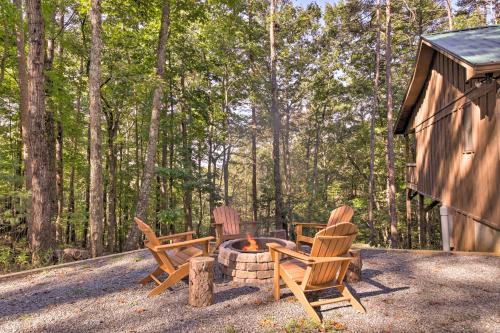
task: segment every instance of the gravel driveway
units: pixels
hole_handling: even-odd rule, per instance
[[[305,312],[286,289],[282,290],[282,300],[276,303],[272,300],[270,287],[237,285],[218,277],[215,288],[215,304],[207,308],[195,309],[187,305],[187,284],[181,281],[172,290],[153,298],[145,297],[153,285],[141,286],[135,282],[154,268],[153,257],[144,251],[118,257],[105,259],[89,264],[83,264],[48,271],[20,278],[0,281],[0,332],[275,332],[284,332],[283,326],[291,321],[306,317]],[[342,303],[321,307],[325,319],[334,320],[349,332],[500,332],[500,257],[427,254],[364,249],[362,253],[363,261],[363,281],[350,286],[367,310],[367,314],[360,314]]]

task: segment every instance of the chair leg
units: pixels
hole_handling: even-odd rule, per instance
[[[183,278],[189,274],[189,266],[185,264],[185,265],[182,266],[177,270],[168,276],[168,278],[155,288],[148,294],[148,297],[152,297],[160,294],[178,282]]]
[[[279,267],[279,263],[277,266],[276,264],[274,269],[273,286],[273,294],[274,298],[276,301],[280,299],[280,280]]]
[[[359,312],[364,313],[366,313],[366,311],[364,307],[361,304],[351,293],[346,286],[343,286],[342,290],[340,290],[343,296],[347,298],[349,298],[350,303],[354,309],[355,309]]]
[[[162,273],[164,271],[159,268],[156,268],[154,272],[153,272],[149,275],[145,277],[140,280],[139,279],[139,283],[143,285],[148,283],[149,282],[154,280],[151,276],[156,277]]]
[[[285,283],[295,296],[302,305],[310,317],[316,322],[321,323],[321,319],[316,311],[311,305],[307,299],[304,292],[296,282],[292,279],[285,273],[281,275],[281,276]]]

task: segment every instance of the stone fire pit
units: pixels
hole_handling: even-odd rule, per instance
[[[218,263],[220,264],[222,272],[225,276],[232,277],[233,282],[246,283],[255,283],[262,284],[271,283],[274,271],[274,265],[267,247],[265,244],[274,242],[284,246],[289,249],[295,250],[295,243],[287,240],[269,237],[257,237],[255,240],[259,246],[259,250],[246,251],[242,249],[249,242],[244,238],[237,239],[224,242],[219,248]]]

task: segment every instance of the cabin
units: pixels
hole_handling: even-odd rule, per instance
[[[406,148],[406,197],[407,223],[412,223],[412,199],[417,198],[418,202],[416,215],[421,237],[425,238],[425,212],[434,206],[440,205],[442,243],[445,250],[492,252],[500,253],[500,37],[500,25],[426,35],[421,37],[415,69],[394,128],[394,132],[405,136]]]

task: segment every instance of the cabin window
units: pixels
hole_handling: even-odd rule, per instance
[[[462,125],[463,127],[464,149],[464,153],[472,153],[473,151],[473,126],[472,117],[471,104],[466,104],[468,105],[464,106],[463,113]]]

